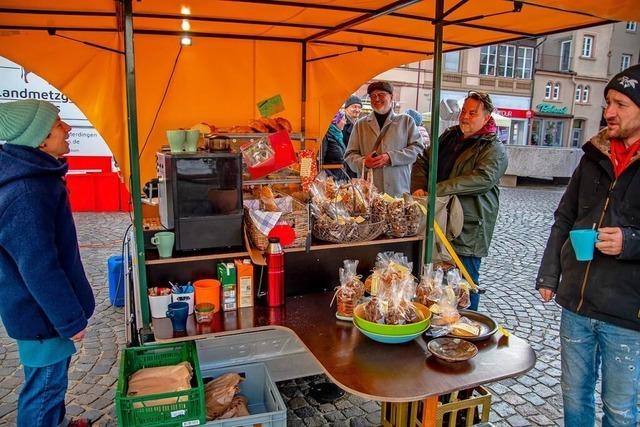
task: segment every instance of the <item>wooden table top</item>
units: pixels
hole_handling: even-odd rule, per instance
[[[333,293],[320,293],[287,298],[285,307],[273,308],[259,306],[218,313],[211,325],[197,325],[192,315],[188,322],[186,336],[174,336],[169,319],[153,319],[154,333],[157,341],[174,341],[205,338],[227,334],[250,328],[287,328],[294,332],[334,382],[347,391],[365,398],[388,402],[411,402],[519,375],[533,368],[536,358],[531,346],[525,341],[512,335],[508,339],[497,333],[489,339],[476,343],[480,352],[467,362],[449,363],[439,361],[427,351],[425,341],[422,336],[406,344],[382,344],[367,338],[350,323],[335,318],[335,308],[329,306]]]

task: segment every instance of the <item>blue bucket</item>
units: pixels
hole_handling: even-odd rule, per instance
[[[109,298],[111,305],[118,307],[124,307],[124,294],[125,284],[123,266],[123,257],[120,255],[114,255],[109,257],[107,262],[108,268]]]

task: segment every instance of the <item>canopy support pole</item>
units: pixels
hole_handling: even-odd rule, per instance
[[[307,90],[307,67],[308,63],[307,58],[307,42],[303,41],[301,44],[301,59],[302,57],[301,66],[302,67],[301,74],[301,133],[303,137],[305,137],[306,123],[306,112]]]
[[[142,222],[142,207],[140,190],[140,174],[136,96],[134,54],[132,4],[132,0],[124,0],[124,29],[125,71],[129,148],[130,172],[130,188],[133,204],[133,216],[137,254],[135,254],[137,262],[133,264],[137,266],[138,281],[140,289],[140,306],[142,315],[141,342],[145,341],[144,336],[150,334],[149,325],[150,321],[147,294],[147,281],[145,264],[144,241]]]
[[[431,263],[433,255],[434,233],[434,227],[436,200],[437,167],[438,163],[439,131],[439,115],[442,69],[442,55],[443,33],[444,0],[436,0],[435,21],[435,40],[434,45],[433,68],[432,112],[431,115],[431,152],[429,169],[428,192],[427,226],[426,235],[426,247],[424,259],[425,264]]]

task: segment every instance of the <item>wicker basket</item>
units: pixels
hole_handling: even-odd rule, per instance
[[[313,236],[320,240],[336,243],[353,242],[367,241],[375,239],[383,233],[386,225],[385,221],[375,222],[376,223],[366,222],[360,224],[350,223],[342,225],[332,222],[330,227],[316,219],[313,223],[312,232]]]
[[[309,207],[292,197],[292,211],[282,214],[279,220],[278,224],[286,224],[292,227],[295,233],[295,239],[291,244],[283,247],[301,247],[305,246],[306,240],[309,233]],[[245,228],[250,239],[253,245],[260,250],[265,250],[268,245],[268,236],[264,235],[255,225],[249,214],[248,208],[244,207],[244,216]]]

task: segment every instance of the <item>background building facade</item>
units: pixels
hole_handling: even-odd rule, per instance
[[[640,30],[637,23],[630,21],[556,34],[537,39],[526,39],[503,44],[446,53],[443,58],[441,105],[441,124],[447,125],[457,119],[455,102],[464,98],[469,90],[481,90],[490,93],[496,107],[496,120],[500,128],[500,138],[505,144],[547,147],[579,147],[601,128],[602,111],[604,106],[603,91],[608,80],[618,72],[640,62]],[[433,62],[429,60],[409,64],[389,70],[373,79],[391,81],[395,87],[396,111],[401,112],[411,107],[423,113],[426,121],[430,121]],[[366,84],[356,92],[366,100]]]

